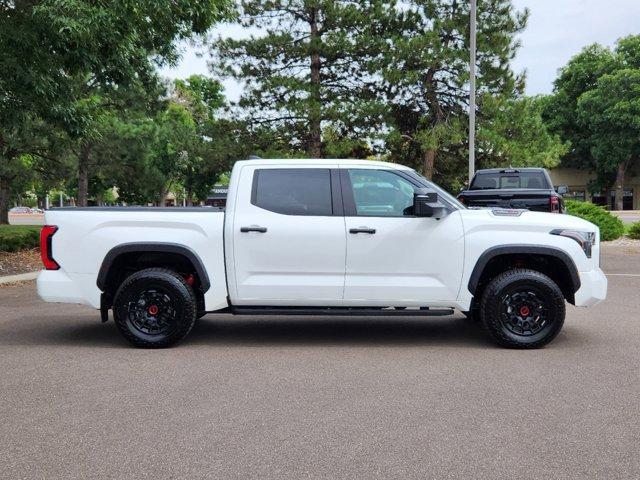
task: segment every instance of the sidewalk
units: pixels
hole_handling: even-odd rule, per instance
[[[611,211],[611,213],[621,219],[625,223],[634,223],[640,221],[640,210],[625,210],[621,211]]]
[[[13,283],[17,282],[28,281],[36,279],[39,273],[39,271],[32,272],[21,274],[5,276],[0,277],[0,284]]]

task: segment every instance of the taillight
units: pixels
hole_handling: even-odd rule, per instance
[[[40,238],[40,248],[42,261],[44,266],[46,270],[57,270],[61,267],[57,263],[52,256],[52,238],[55,233],[59,227],[50,225],[44,225],[41,231]]]
[[[550,199],[550,212],[553,213],[559,213],[560,209],[559,198],[555,196],[551,196]]]
[[[459,203],[465,204],[465,198],[461,195],[456,198],[461,202]]]

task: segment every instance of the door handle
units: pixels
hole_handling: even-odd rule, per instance
[[[248,227],[241,227],[240,231],[243,233],[254,232],[262,233],[266,233],[267,232],[267,228],[266,227],[254,226],[250,226]]]
[[[351,228],[348,233],[354,234],[363,233],[370,234],[374,234],[376,233],[376,229],[365,227],[361,227],[357,228]]]

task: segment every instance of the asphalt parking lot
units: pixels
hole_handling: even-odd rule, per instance
[[[640,250],[620,247],[603,253],[603,268],[609,275],[609,300],[591,309],[570,308],[563,333],[544,350],[514,351],[494,347],[476,326],[467,324],[460,316],[428,319],[296,318],[256,318],[206,317],[185,344],[170,350],[148,351],[128,347],[111,322],[101,326],[97,313],[81,306],[45,304],[37,299],[33,284],[0,289],[0,478],[101,478],[332,479],[413,478],[583,478],[621,479],[640,478]]]

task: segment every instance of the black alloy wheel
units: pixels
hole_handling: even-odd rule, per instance
[[[158,348],[170,346],[182,340],[192,329],[197,317],[197,302],[193,290],[185,280],[177,273],[167,269],[152,268],[135,272],[122,283],[115,296],[113,308],[115,323],[125,338],[137,347]]]
[[[176,325],[176,318],[179,313],[180,306],[174,300],[168,291],[161,286],[147,288],[140,291],[137,298],[134,297],[127,305],[127,316],[131,326],[140,332],[147,335],[169,335]]]
[[[504,295],[502,299],[502,304],[500,308],[500,318],[504,327],[514,334],[524,336],[531,336],[536,334],[542,330],[547,324],[549,317],[549,309],[545,299],[544,294],[534,287],[530,287],[525,289],[517,288],[513,291]]]
[[[563,326],[565,314],[565,301],[561,289],[549,277],[537,271],[526,269],[513,269],[499,275],[489,283],[483,293],[480,308],[481,319],[484,327],[498,344],[512,348],[536,348],[546,345],[555,338]]]

